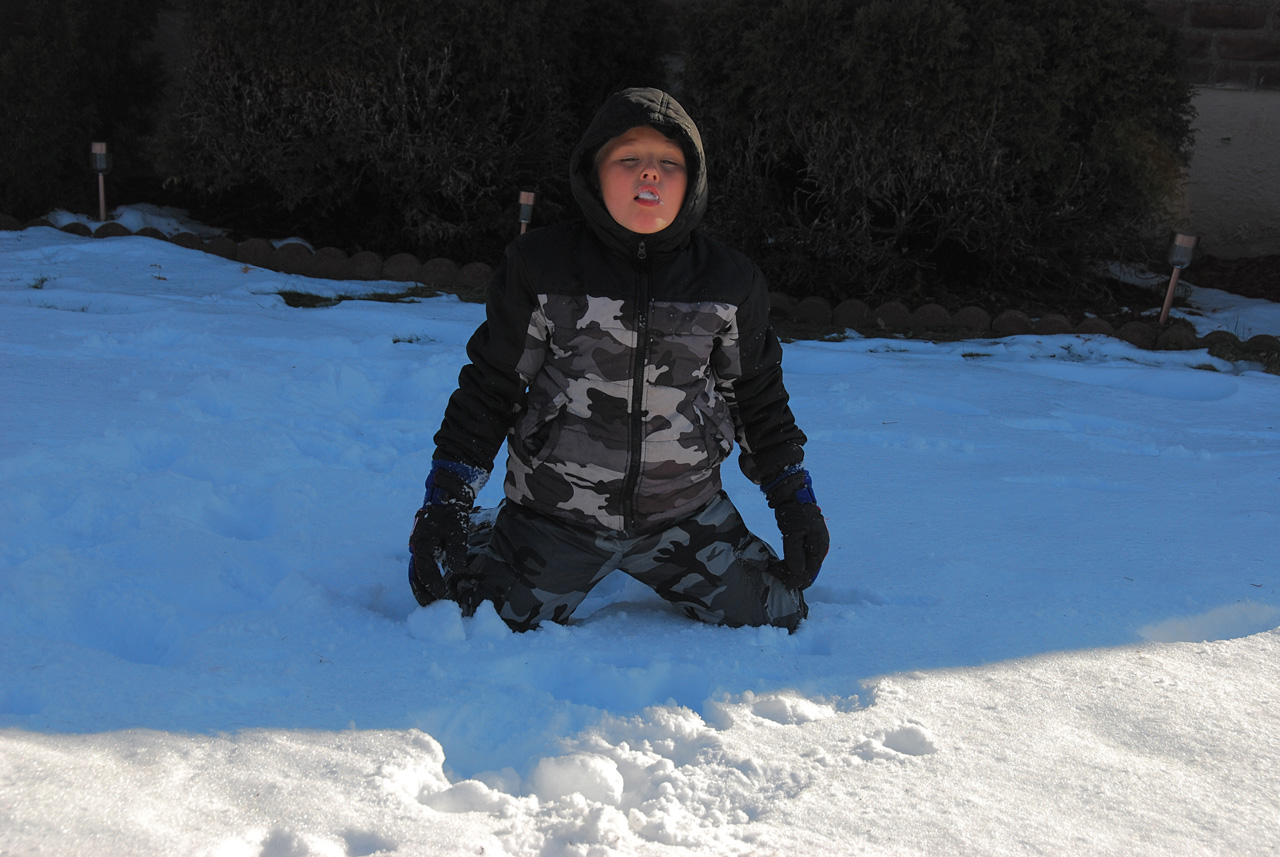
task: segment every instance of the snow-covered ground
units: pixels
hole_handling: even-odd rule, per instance
[[[288,309],[276,292],[398,291],[403,284],[305,281],[142,237],[92,240],[41,227],[0,237],[0,855],[329,855],[1275,854],[1280,829],[1280,378],[1198,352],[1145,352],[1105,337],[1026,337],[941,344],[887,339],[791,343],[784,364],[834,545],[799,633],[699,626],[621,574],[605,580],[571,623],[514,636],[487,608],[465,620],[450,603],[418,609],[405,582],[406,542],[440,417],[482,307],[444,297],[403,305],[351,300],[326,309]],[[1280,334],[1278,307],[1200,288],[1191,293],[1200,330]],[[731,465],[728,486],[750,524],[777,544],[769,509]],[[480,499],[497,502],[497,478]]]

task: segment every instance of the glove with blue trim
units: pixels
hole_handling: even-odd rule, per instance
[[[409,545],[411,554],[408,571],[409,581],[416,599],[422,607],[441,599],[456,597],[445,581],[467,574],[467,542],[470,512],[477,492],[488,474],[484,471],[454,462],[432,461],[432,468],[426,482],[426,491],[423,507],[417,511]]]
[[[781,562],[771,564],[769,570],[789,587],[802,590],[812,585],[819,572],[830,545],[829,532],[820,508],[817,504],[809,472],[797,464],[761,487],[775,516],[782,539],[784,557]]]

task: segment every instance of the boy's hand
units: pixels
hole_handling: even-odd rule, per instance
[[[444,575],[455,569],[465,568],[466,561],[468,510],[459,503],[423,507],[415,514],[415,524],[409,542],[411,556],[409,566],[409,581],[416,599],[421,606],[427,606],[435,601],[449,597],[444,580]]]
[[[411,588],[419,605],[424,606],[453,595],[445,586],[445,575],[465,574],[467,563],[467,543],[469,516],[474,493],[470,486],[447,469],[434,466],[427,480],[427,490],[424,505],[415,515],[415,523],[409,542],[411,557],[408,571]]]
[[[811,586],[818,574],[829,548],[830,536],[820,508],[817,504],[808,472],[800,467],[763,486],[769,505],[773,508],[782,539],[784,553],[783,562],[772,565],[770,570],[790,587],[803,590]]]

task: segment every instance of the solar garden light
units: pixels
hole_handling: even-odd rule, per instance
[[[112,168],[112,156],[107,142],[92,142],[91,147],[91,167],[98,175],[98,179],[100,222],[106,222],[105,188],[104,177]]]
[[[526,191],[522,191],[519,195],[520,210],[519,214],[520,228],[520,235],[525,233],[531,221],[533,207],[536,200],[536,195],[532,192]]]
[[[1159,321],[1161,325],[1165,323],[1169,314],[1176,286],[1182,269],[1188,266],[1191,261],[1197,240],[1195,236],[1177,233],[1169,255],[1169,263],[1173,266],[1173,270]]]

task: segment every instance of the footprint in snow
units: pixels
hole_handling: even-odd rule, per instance
[[[800,696],[769,695],[757,697],[751,702],[751,713],[758,717],[785,725],[793,725],[835,717],[835,710],[830,706],[813,702]]]
[[[920,724],[908,723],[884,734],[880,741],[885,748],[900,754],[912,756],[922,756],[932,754],[938,750],[931,734]]]
[[[937,746],[931,733],[920,724],[909,722],[893,729],[878,733],[860,742],[854,749],[854,754],[866,761],[901,759],[904,756],[920,757],[937,752]]]

